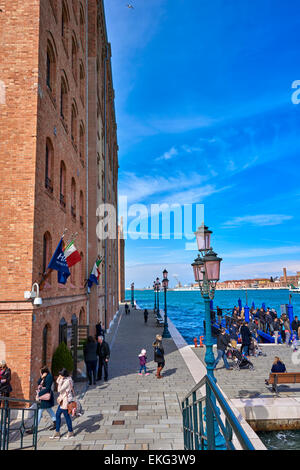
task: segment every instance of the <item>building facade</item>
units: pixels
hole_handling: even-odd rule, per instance
[[[115,208],[115,223],[117,228],[118,151],[111,65],[110,61],[111,53],[106,31],[103,0],[30,0],[10,2],[0,0],[0,59],[1,65],[0,187],[1,213],[0,231],[1,259],[0,282],[0,357],[5,359],[12,371],[13,396],[20,398],[33,398],[40,367],[45,364],[50,366],[53,352],[61,341],[71,342],[65,326],[74,324],[88,325],[90,334],[94,334],[96,323],[100,320],[108,328],[118,309],[118,231],[114,239],[99,239],[97,227],[101,218],[101,205],[109,203]],[[72,274],[65,285],[58,283],[56,270],[47,278],[40,293],[43,303],[39,307],[24,298],[24,291],[30,290],[34,282],[40,284],[52,255],[64,232],[65,242],[74,239],[82,260],[70,269]],[[98,256],[103,258],[99,283],[87,290],[86,281]]]

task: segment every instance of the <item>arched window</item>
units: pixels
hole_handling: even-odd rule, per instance
[[[72,37],[72,58],[71,56],[72,64],[72,71],[75,79],[77,82],[77,51],[78,53],[77,41],[74,35]]]
[[[76,218],[76,184],[74,178],[72,178],[71,185],[71,214],[73,218]]]
[[[84,192],[80,191],[80,224],[83,229],[84,226],[84,200],[83,193]]]
[[[81,121],[80,125],[79,140],[79,153],[81,162],[83,165],[84,167],[85,157],[85,131],[83,123]]]
[[[61,79],[61,87],[60,106],[60,113],[62,118],[65,122],[67,124],[68,101],[68,91],[67,84],[63,76]]]
[[[84,308],[81,308],[79,315],[79,325],[84,325],[85,323],[85,312]]]
[[[71,115],[71,137],[72,141],[75,145],[76,147],[77,143],[77,120],[78,112],[77,108],[76,103],[74,103],[72,104]]]
[[[52,241],[50,233],[47,230],[43,236],[43,251],[42,268],[42,272],[45,273],[47,269],[47,267],[50,261],[52,246]],[[50,278],[51,277],[47,278],[50,279]]]
[[[83,49],[85,49],[85,19],[84,10],[82,4],[80,4],[80,39],[82,46]]]
[[[46,83],[49,89],[52,93],[54,95],[55,95],[56,85],[56,58],[52,44],[48,40],[47,44],[46,63]]]
[[[50,325],[46,324],[43,330],[42,337],[42,366],[49,366],[51,361],[50,353],[51,351],[50,346],[51,348],[51,330]]]
[[[64,1],[63,0],[62,7],[61,26],[61,30],[62,40],[66,50],[66,53],[68,50],[68,44],[69,24],[69,16],[68,12],[67,7]]]
[[[60,203],[64,208],[66,205],[66,167],[63,161],[61,161],[60,168]]]
[[[62,344],[60,343],[65,342],[66,345],[67,343],[67,323],[63,316],[59,323],[59,344]]]
[[[80,66],[80,97],[83,104],[84,106],[85,99],[84,101],[85,95],[85,73],[83,64],[81,61]]]
[[[53,145],[49,137],[46,139],[45,160],[45,186],[48,191],[52,193],[53,191],[53,168],[54,152]]]

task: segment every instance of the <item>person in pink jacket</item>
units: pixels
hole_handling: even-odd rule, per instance
[[[58,405],[59,405],[56,412],[56,429],[54,435],[50,437],[53,439],[60,439],[61,415],[63,414],[65,418],[68,430],[68,434],[63,438],[66,439],[73,438],[74,436],[71,418],[68,412],[68,403],[74,400],[74,391],[72,378],[70,377],[68,372],[66,369],[62,369],[59,373],[59,375],[56,382],[57,382],[59,395],[57,399]]]

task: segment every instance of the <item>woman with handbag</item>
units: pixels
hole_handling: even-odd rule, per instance
[[[72,421],[69,412],[68,405],[74,402],[74,394],[73,383],[72,379],[69,375],[68,371],[64,368],[59,372],[59,376],[57,380],[58,389],[59,395],[57,399],[58,407],[56,413],[56,429],[54,434],[49,438],[56,439],[60,439],[61,415],[63,414],[65,418],[68,430],[68,434],[63,439],[69,439],[74,437],[72,425]]]
[[[54,395],[52,389],[53,377],[48,368],[45,366],[40,369],[40,377],[38,381],[38,388],[36,394],[36,400],[40,402],[40,405],[38,413],[38,426],[40,422],[44,411],[46,410],[52,420],[53,423],[50,429],[53,430],[56,428],[56,418],[55,414],[53,410],[54,402]],[[33,434],[33,427],[25,432],[28,434]]]

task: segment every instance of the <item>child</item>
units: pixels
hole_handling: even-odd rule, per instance
[[[293,351],[297,351],[298,349],[298,344],[296,335],[294,333],[292,340],[292,347]]]
[[[146,354],[146,350],[144,349],[142,349],[141,352],[138,357],[139,357],[140,364],[140,368],[139,375],[142,375],[142,370],[144,370],[145,374],[145,375],[149,375],[148,371],[147,373],[146,365],[147,359]]]

